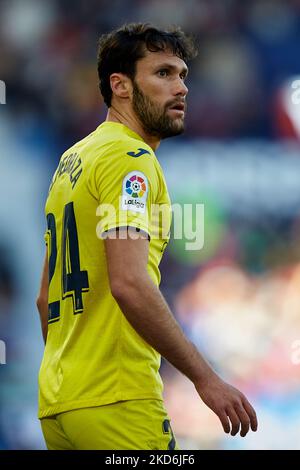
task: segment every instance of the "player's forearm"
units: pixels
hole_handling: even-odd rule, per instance
[[[125,283],[127,288],[116,293],[115,297],[121,309],[129,322],[140,335],[148,343],[173,365],[190,379],[194,383],[198,385],[209,380],[215,373],[196,348],[187,338],[173,316],[168,306],[158,288],[154,285],[149,276],[145,275],[144,279],[129,284]]]
[[[43,337],[46,344],[47,333],[48,331],[48,290],[49,278],[48,255],[48,249],[47,247],[45,255],[43,268],[40,288],[38,296],[36,303],[40,316]]]
[[[48,328],[48,302],[41,298],[38,298],[36,302],[40,317],[42,332],[43,338],[45,343],[46,343]]]

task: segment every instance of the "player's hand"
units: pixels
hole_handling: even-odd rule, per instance
[[[199,385],[195,384],[196,390],[203,401],[219,418],[222,424],[225,433],[231,433],[232,436],[236,435],[240,429],[240,436],[245,437],[251,427],[251,431],[256,431],[258,426],[256,412],[243,394],[237,389],[221,380],[218,376],[214,376],[204,384]]]

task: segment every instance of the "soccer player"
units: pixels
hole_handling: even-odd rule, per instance
[[[185,81],[188,70],[187,64],[195,55],[194,43],[177,27],[164,32],[147,24],[130,24],[101,37],[99,42],[98,67],[101,93],[108,108],[107,119],[97,129],[63,154],[52,180],[45,209],[47,221],[46,243],[47,247],[39,296],[37,301],[45,343],[45,350],[39,377],[39,416],[48,449],[178,449],[162,399],[162,382],[159,372],[161,355],[192,381],[202,401],[217,414],[226,433],[246,435],[250,428],[255,431],[258,426],[255,411],[242,393],[222,380],[183,333],[159,290],[160,275],[158,267],[169,236],[170,220],[170,203],[164,175],[154,153],[162,139],[183,133],[187,91]]]

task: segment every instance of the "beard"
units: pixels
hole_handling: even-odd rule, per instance
[[[167,115],[167,111],[169,107],[174,105],[175,100],[169,102],[162,106],[152,101],[148,96],[143,93],[135,82],[133,82],[133,100],[132,102],[133,108],[140,121],[145,132],[149,134],[163,139],[181,134],[184,130],[184,120],[180,118],[173,118]]]

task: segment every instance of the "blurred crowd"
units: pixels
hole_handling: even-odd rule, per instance
[[[199,48],[199,56],[191,67],[188,85],[190,89],[186,136],[205,136],[223,138],[252,136],[275,137],[287,131],[279,117],[278,102],[280,88],[286,79],[300,73],[300,60],[298,50],[300,39],[300,0],[255,0],[242,2],[238,0],[166,0],[162,2],[158,0],[75,0],[0,0],[0,39],[1,47],[0,78],[9,84],[7,98],[27,138],[34,138],[34,134],[51,141],[53,136],[66,145],[83,136],[96,126],[106,112],[98,90],[96,66],[97,42],[100,35],[126,22],[147,21],[163,27],[176,23],[195,37]]]
[[[233,441],[226,443],[233,448],[295,448],[299,448],[297,433],[291,431],[300,425],[300,412],[299,408],[300,388],[299,370],[300,366],[300,300],[299,295],[300,263],[260,275],[251,275],[230,260],[219,259],[212,265],[200,270],[197,276],[181,290],[174,300],[174,308],[187,334],[221,374],[223,378],[241,389],[256,406],[260,422],[260,426],[257,435],[252,435],[244,442]],[[181,374],[170,371],[166,391],[167,404],[174,420],[174,427],[177,433],[190,448],[221,448],[226,446],[222,428],[216,417],[200,402],[194,389]]]
[[[182,241],[172,241],[161,266],[163,291],[181,325],[224,378],[244,390],[256,407],[261,421],[260,432],[243,440],[225,438],[216,417],[201,403],[190,382],[164,362],[162,368],[167,406],[183,448],[300,448],[298,433],[300,422],[300,295],[300,233],[298,167],[300,128],[300,107],[291,101],[293,82],[300,79],[300,0],[112,0],[0,0],[0,79],[6,83],[7,105],[0,105],[0,339],[7,342],[7,365],[0,365],[0,448],[44,448],[37,418],[37,373],[43,346],[35,304],[43,255],[43,208],[50,178],[62,151],[94,129],[105,118],[106,108],[99,93],[96,63],[98,37],[126,22],[150,22],[160,27],[177,24],[194,36],[199,48],[199,55],[190,68],[187,123],[184,136],[163,143],[158,153],[164,168],[172,199],[178,202],[205,203],[205,246],[199,253],[185,251]],[[281,145],[285,138],[293,138],[293,143]]]
[[[194,388],[183,376],[164,363],[166,401],[173,420],[173,426],[184,448],[201,448],[218,449],[223,448],[288,449],[299,448],[297,428],[300,424],[300,298],[299,293],[300,271],[300,193],[297,180],[300,173],[299,146],[288,146],[283,142],[271,145],[265,142],[259,146],[252,140],[238,144],[194,141],[190,143],[184,142],[162,148],[161,161],[168,181],[172,201],[204,205],[204,248],[199,251],[186,251],[184,246],[187,240],[172,240],[162,264],[162,288],[177,318],[187,335],[205,355],[223,378],[243,391],[256,407],[260,422],[259,431],[244,440],[226,438],[218,419],[200,401]]]

